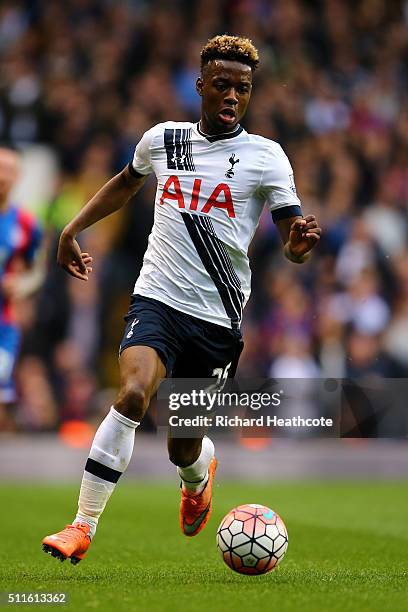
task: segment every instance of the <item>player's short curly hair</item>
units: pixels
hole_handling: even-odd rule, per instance
[[[201,69],[212,60],[221,59],[236,61],[249,65],[253,71],[258,67],[259,61],[259,55],[257,50],[250,39],[244,37],[234,36],[225,34],[216,36],[208,40],[201,51]]]

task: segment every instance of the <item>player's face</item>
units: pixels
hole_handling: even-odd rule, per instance
[[[7,149],[0,148],[0,203],[4,204],[13,186],[17,180],[19,173],[19,157],[14,151]]]
[[[203,71],[203,75],[197,79],[196,86],[197,91],[202,98],[201,122],[203,131],[209,134],[214,134],[233,131],[246,112],[252,90],[252,71],[251,67],[236,61],[224,60],[213,60],[206,65]]]

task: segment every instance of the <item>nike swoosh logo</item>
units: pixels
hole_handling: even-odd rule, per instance
[[[267,519],[272,519],[274,515],[274,512],[271,510],[270,509],[268,513],[263,513],[263,516]]]
[[[183,528],[185,533],[187,534],[191,534],[199,527],[201,523],[205,518],[209,511],[210,507],[210,502],[208,505],[195,521],[191,524],[188,524],[184,518],[183,523]]]

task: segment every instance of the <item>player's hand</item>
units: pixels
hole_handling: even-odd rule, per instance
[[[57,257],[57,263],[74,277],[88,282],[89,275],[92,271],[92,267],[91,265],[93,260],[89,253],[82,252],[78,243],[74,238],[63,233],[62,232],[59,243]]]
[[[320,239],[321,233],[321,229],[318,224],[314,215],[309,215],[304,218],[299,218],[295,220],[291,226],[287,245],[291,253],[296,257],[300,259],[309,253],[316,245]]]

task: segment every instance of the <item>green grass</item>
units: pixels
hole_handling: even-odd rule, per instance
[[[204,532],[195,538],[185,538],[179,532],[177,512],[179,493],[176,486],[134,483],[123,481],[111,499],[87,558],[75,567],[67,562],[62,564],[41,552],[40,541],[43,535],[58,530],[71,519],[77,496],[77,487],[27,486],[0,486],[0,497],[2,501],[0,567],[0,589],[6,591],[67,592],[70,602],[60,609],[167,612],[270,610],[289,611],[395,612],[408,610],[408,575],[407,482],[335,482],[269,483],[264,485],[223,483],[216,486],[214,515]],[[239,503],[262,503],[273,507],[284,518],[289,534],[289,549],[281,565],[269,575],[259,577],[241,576],[225,567],[215,547],[215,529],[224,514]],[[51,609],[37,604],[34,609]]]

